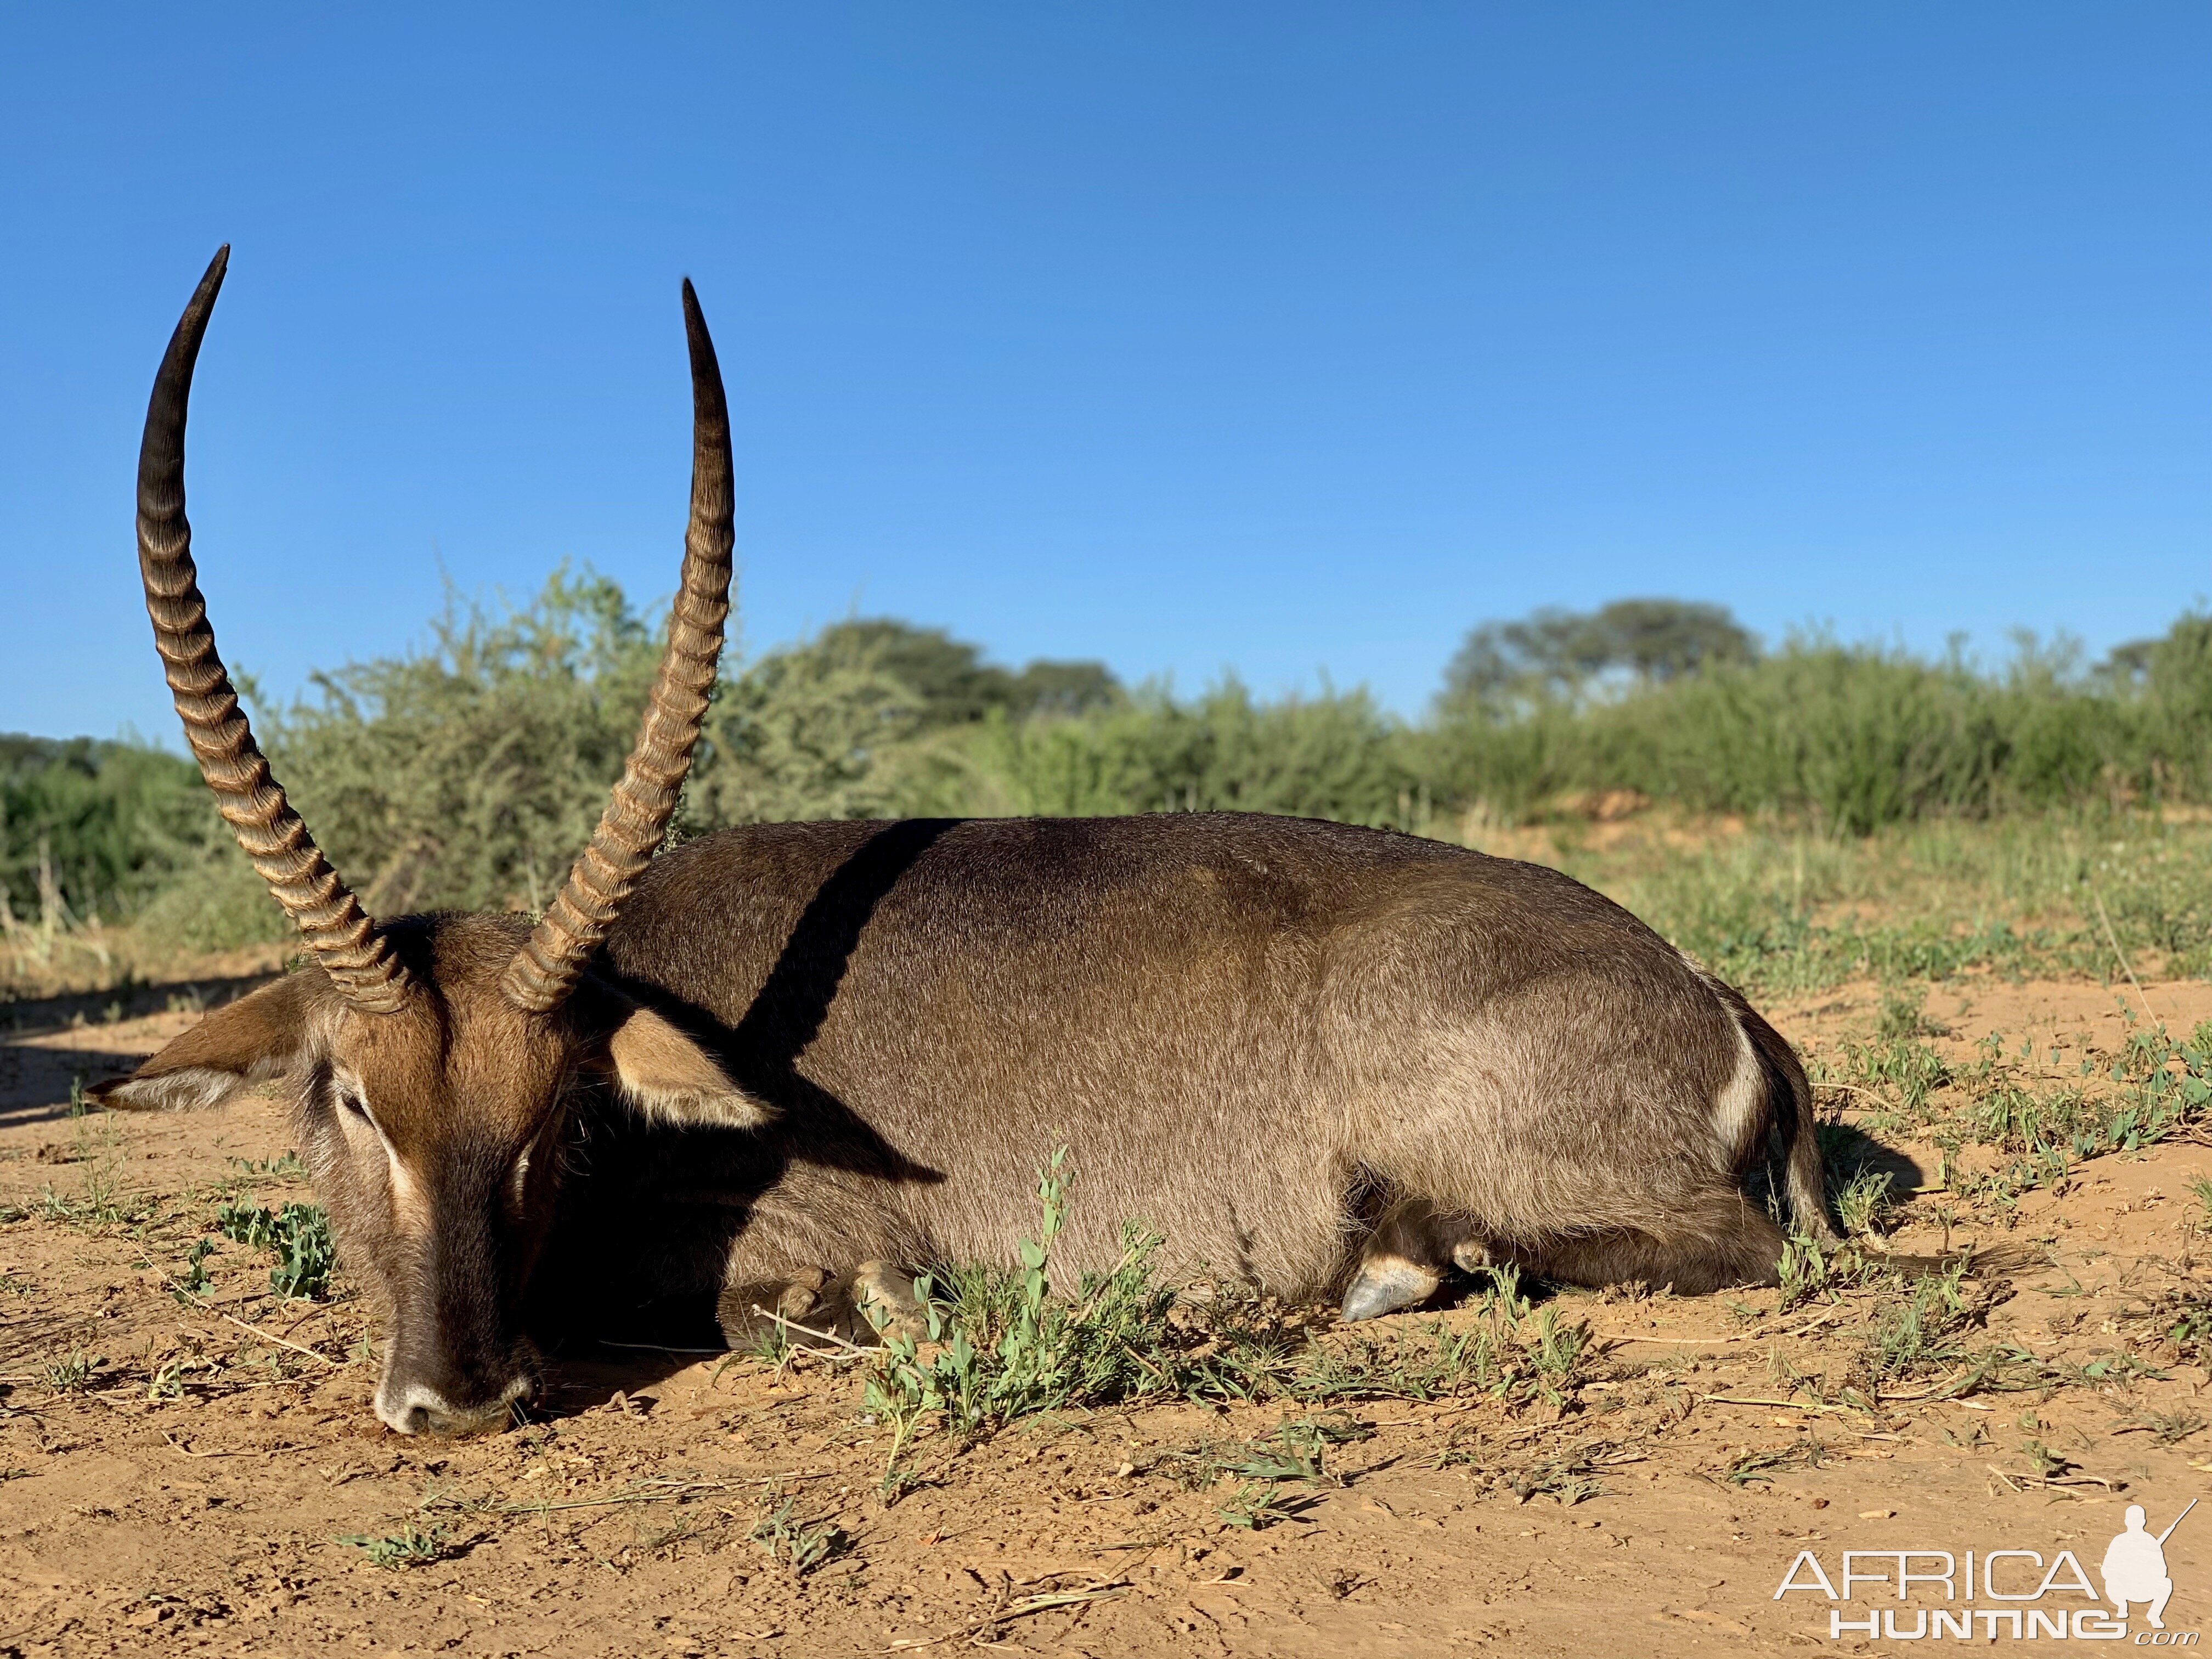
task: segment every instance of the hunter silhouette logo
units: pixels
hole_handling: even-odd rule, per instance
[[[2048,1562],[2039,1550],[2008,1548],[1954,1552],[1926,1549],[1844,1551],[1840,1573],[1832,1577],[1813,1550],[1800,1551],[1773,1594],[1778,1601],[1796,1592],[1818,1595],[1834,1604],[1859,1604],[1829,1607],[1828,1638],[1835,1641],[1849,1636],[1909,1640],[1949,1636],[1962,1638],[2126,1640],[2139,1647],[2195,1647],[2198,1632],[2168,1632],[2164,1616],[2174,1589],[2165,1556],[2165,1544],[2197,1504],[2193,1498],[2161,1532],[2152,1533],[2144,1507],[2132,1504],[2124,1510],[2124,1529],[2112,1539],[2098,1565],[2102,1596],[2074,1551],[2062,1548]],[[2146,1628],[2130,1631],[2130,1609],[2139,1609]]]
[[[2148,1603],[2146,1619],[2154,1630],[2165,1629],[2162,1614],[2174,1588],[2166,1569],[2163,1544],[2197,1503],[2193,1498],[2165,1531],[2153,1537],[2146,1529],[2146,1512],[2141,1505],[2129,1505],[2124,1515],[2126,1530],[2113,1539],[2100,1566],[2107,1599],[2116,1606],[2118,1619],[2126,1620],[2130,1602]]]

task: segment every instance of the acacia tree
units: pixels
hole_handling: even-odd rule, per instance
[[[1662,598],[1618,599],[1591,613],[1544,608],[1519,621],[1486,623],[1473,629],[1446,669],[1446,701],[1491,702],[1518,694],[1572,697],[1609,677],[1622,677],[1639,684],[1662,684],[1716,664],[1750,662],[1758,657],[1757,641],[1724,605]]]
[[[851,618],[823,629],[812,647],[843,662],[867,662],[874,670],[899,682],[916,698],[919,725],[932,728],[973,724],[997,714],[1020,720],[1036,714],[1074,715],[1115,705],[1124,696],[1121,684],[1102,661],[1036,659],[1017,672],[985,661],[978,646],[955,638],[945,629],[923,627],[896,618]]]

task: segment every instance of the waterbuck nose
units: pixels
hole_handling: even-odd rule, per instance
[[[412,1435],[434,1431],[454,1416],[452,1407],[435,1389],[420,1382],[411,1382],[379,1389],[374,1404],[375,1413],[387,1426],[400,1433]]]
[[[536,1383],[526,1372],[514,1377],[495,1397],[472,1407],[457,1407],[430,1385],[419,1382],[390,1383],[378,1389],[374,1402],[375,1413],[387,1426],[402,1434],[461,1435],[502,1426],[508,1419],[514,1403],[533,1396]]]

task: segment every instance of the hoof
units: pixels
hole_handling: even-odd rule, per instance
[[[852,1301],[861,1319],[880,1336],[903,1336],[920,1342],[927,1336],[927,1326],[915,1295],[913,1279],[898,1269],[883,1261],[870,1261],[855,1271],[852,1283]]]
[[[1441,1279],[1436,1272],[1401,1258],[1384,1258],[1364,1262],[1358,1274],[1345,1294],[1340,1308],[1340,1319],[1351,1322],[1384,1316],[1426,1301],[1437,1290]]]
[[[783,1319],[795,1322],[805,1319],[822,1306],[822,1291],[828,1276],[817,1271],[795,1279],[786,1286],[777,1299],[775,1310]]]
[[[821,1316],[831,1276],[824,1270],[811,1268],[782,1282],[746,1282],[725,1287],[718,1299],[717,1316],[726,1345],[732,1349],[750,1348],[777,1328],[776,1320],[811,1323]]]
[[[1494,1256],[1486,1243],[1478,1238],[1468,1238],[1461,1241],[1453,1247],[1452,1258],[1455,1267],[1462,1272],[1471,1273],[1486,1271],[1499,1265],[1501,1259]]]

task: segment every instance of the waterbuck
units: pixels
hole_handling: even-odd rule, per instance
[[[228,250],[185,309],[155,384],[140,460],[138,538],[148,608],[185,730],[227,821],[311,947],[307,965],[210,1016],[101,1096],[135,1108],[209,1104],[259,1079],[286,1080],[300,1146],[349,1264],[386,1316],[377,1414],[403,1433],[492,1425],[538,1386],[529,1310],[569,1297],[566,1275],[594,1270],[639,1304],[704,1286],[731,1311],[823,1297],[899,1299],[902,1269],[947,1260],[1006,1260],[1030,1223],[1038,1166],[1064,1144],[1080,1176],[1056,1272],[1110,1266],[1124,1217],[1163,1231],[1171,1257],[1297,1298],[1340,1293],[1346,1319],[1376,1316],[1431,1297],[1449,1267],[1510,1262],[1562,1281],[1669,1283],[1683,1292],[1774,1279],[1784,1235],[1741,1182],[1778,1144],[1798,1226],[1832,1239],[1808,1089],[1791,1048],[1740,997],[1613,903],[1553,871],[1399,834],[1257,815],[787,824],[720,830],[656,854],[699,732],[726,619],[732,534],[728,425],[715,355],[690,288],[684,287],[696,414],[690,522],[667,644],[635,748],[594,837],[543,918],[446,913],[374,922],[323,858],[261,757],[215,648],[191,559],[181,476],[187,389]]]

